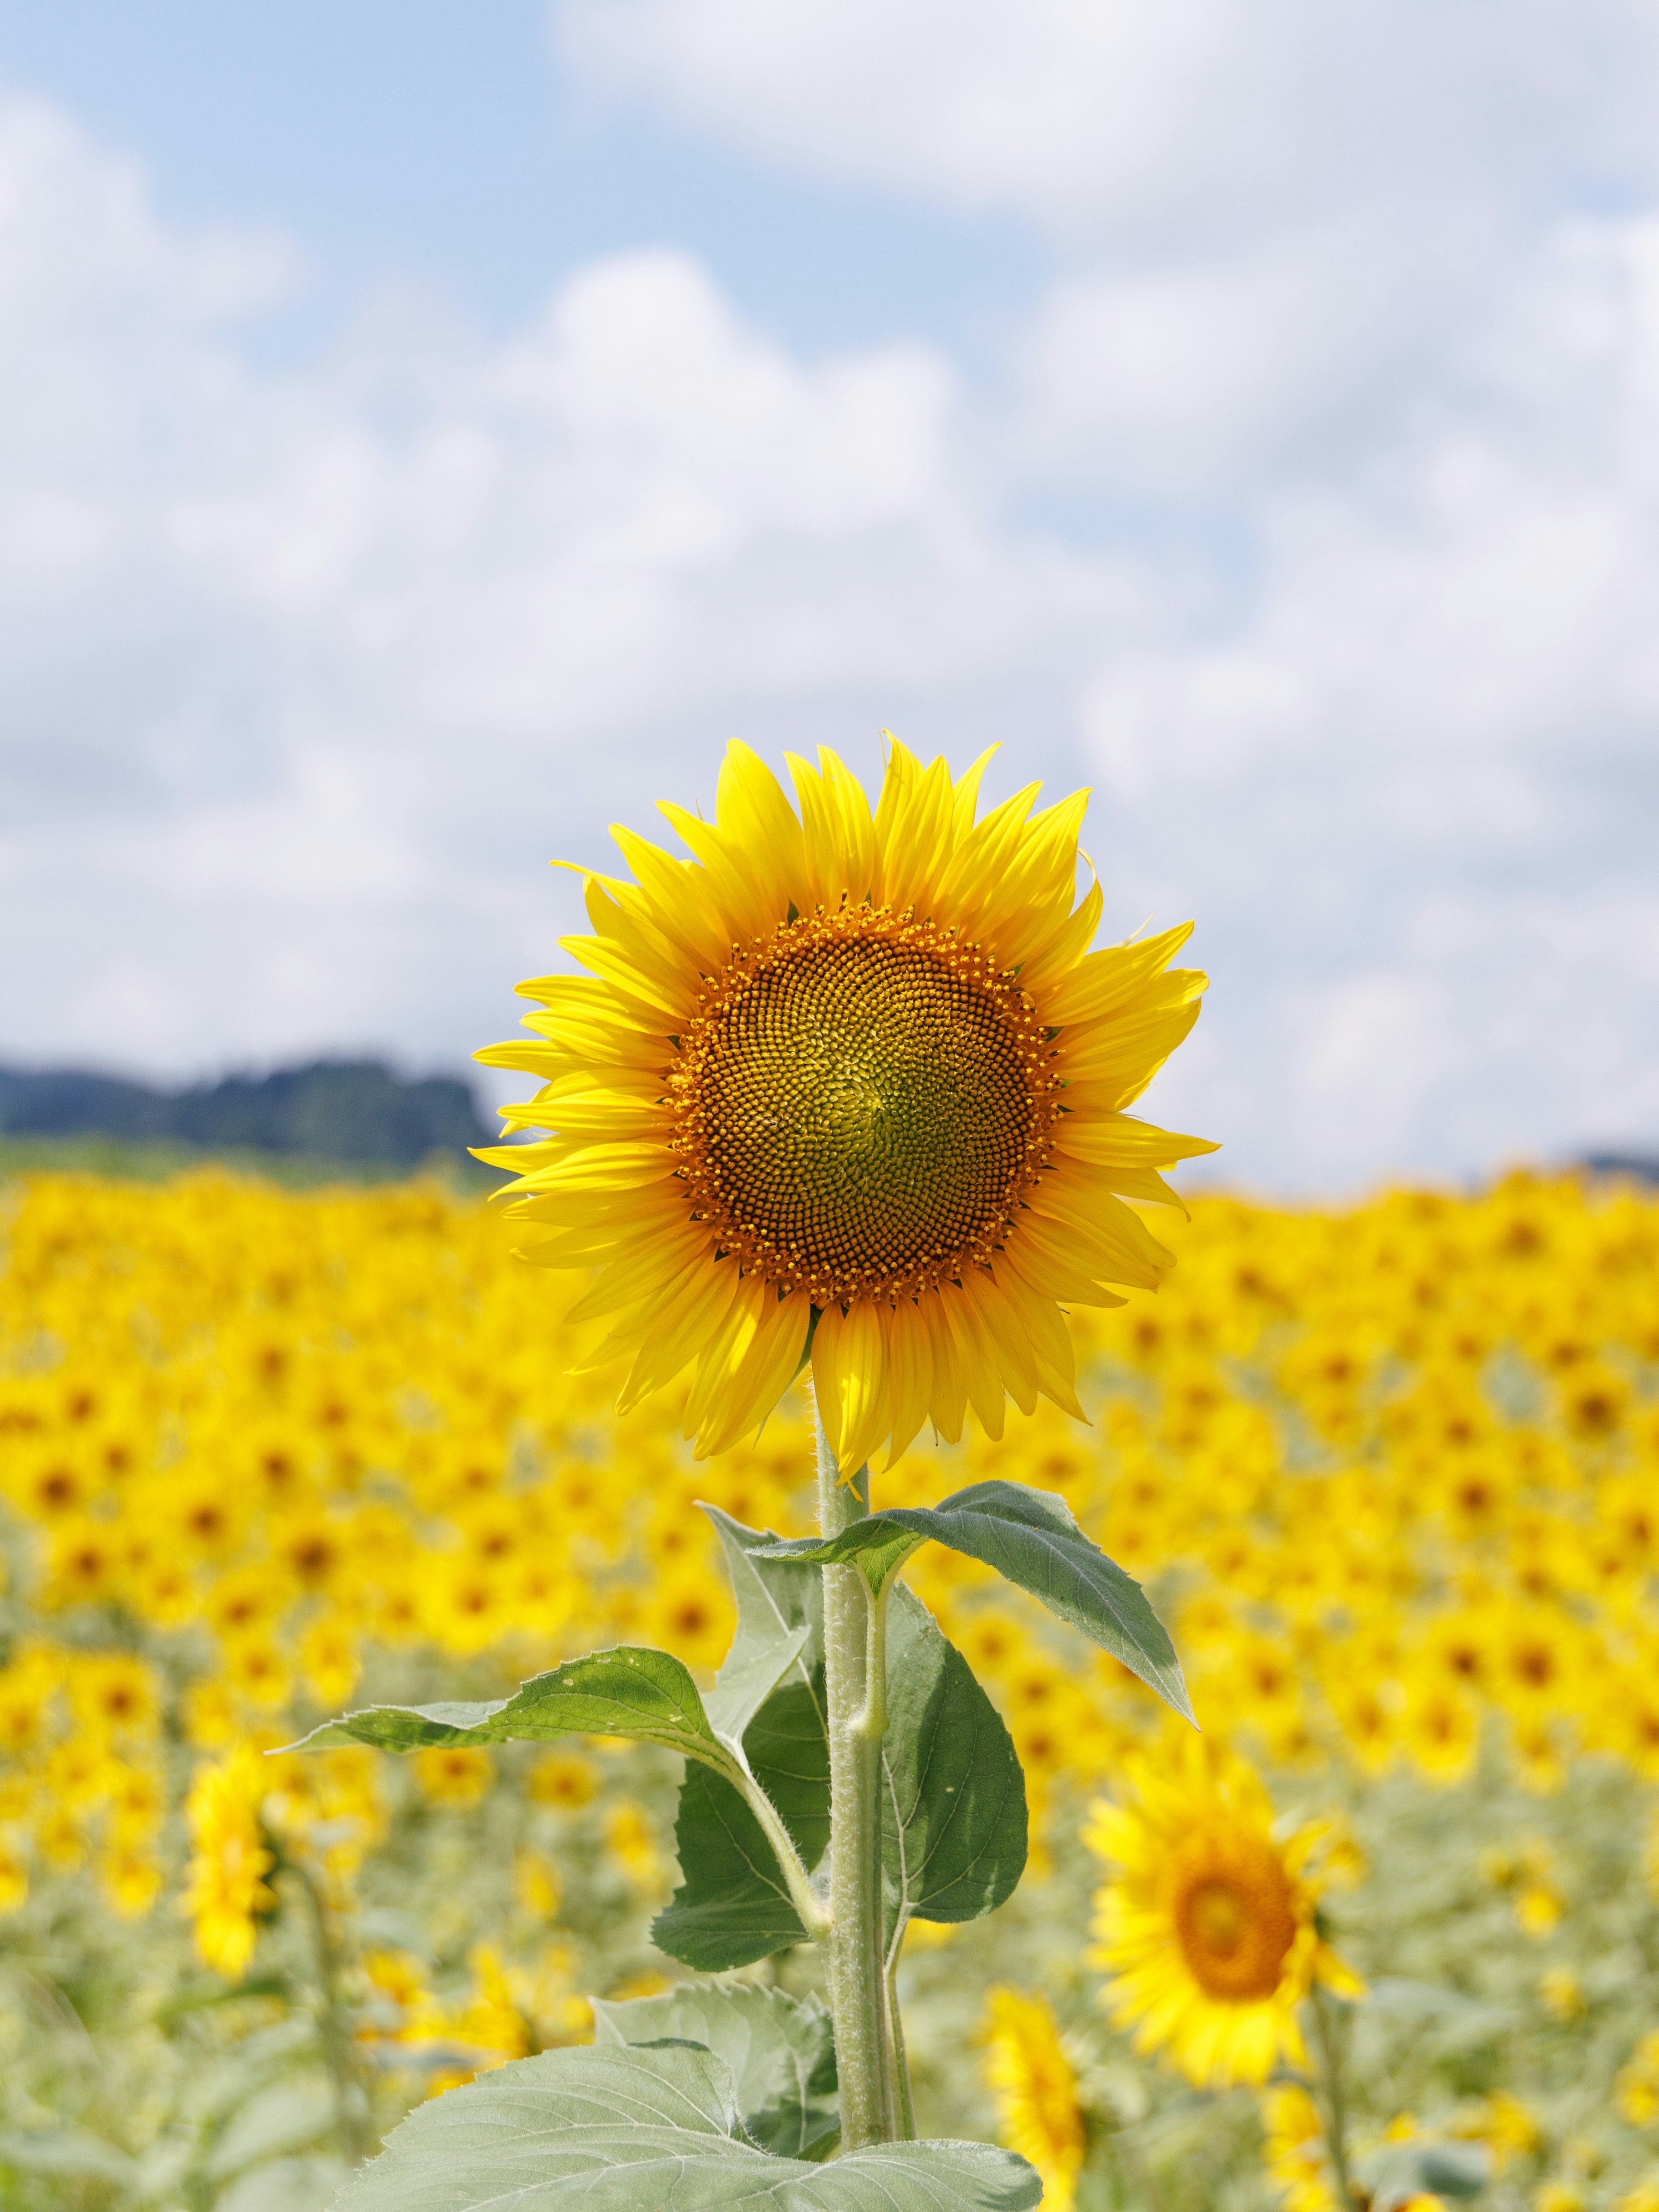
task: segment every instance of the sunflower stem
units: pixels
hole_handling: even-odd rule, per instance
[[[885,1979],[888,2023],[891,2045],[890,2059],[896,2097],[898,2133],[901,2140],[912,2141],[917,2137],[912,2085],[897,1989],[897,1972],[902,1935],[890,1949]]]
[[[824,1948],[841,2091],[842,2146],[847,2150],[897,2138],[898,2126],[886,2001],[881,1898],[881,1751],[885,1726],[884,1606],[872,1602],[864,1577],[851,1565],[823,1567],[826,1696],[831,1785],[830,1904],[833,1924]],[[820,1529],[831,1537],[868,1510],[868,1469],[844,1482],[821,1419],[817,1424]]]
[[[1345,2209],[1358,2203],[1347,2162],[1346,2100],[1342,2072],[1342,2058],[1329,1996],[1316,1978],[1310,1991],[1322,2076],[1321,2116],[1339,2202]]]
[[[318,1982],[317,2031],[335,2107],[335,2130],[339,2148],[349,2164],[356,2165],[369,2156],[377,2147],[370,2127],[362,2079],[356,2061],[350,2009],[343,1996],[344,1952],[323,1878],[318,1871],[296,1855],[287,1862],[305,1901],[314,1946]]]

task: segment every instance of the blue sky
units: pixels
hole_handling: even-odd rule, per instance
[[[349,8],[307,0],[260,10],[159,0],[137,10],[116,0],[6,0],[0,6],[0,67],[12,85],[56,99],[106,141],[142,156],[162,217],[181,223],[278,224],[301,240],[308,274],[304,290],[267,319],[254,343],[267,359],[300,360],[337,338],[372,292],[399,286],[436,293],[484,330],[505,335],[532,313],[556,282],[592,257],[655,244],[702,256],[746,316],[805,356],[924,331],[990,367],[996,331],[1038,290],[1047,255],[1038,231],[1014,214],[922,207],[849,180],[802,179],[562,64],[545,5],[498,0],[480,14],[429,0],[355,0]]]
[[[447,1067],[512,1021],[511,981],[555,964],[573,893],[547,858],[601,859],[610,820],[649,828],[654,794],[706,799],[728,738],[781,755],[829,742],[876,774],[880,726],[957,759],[1002,743],[993,784],[1086,782],[1112,933],[1194,915],[1215,991],[1198,1034],[1148,1102],[1162,1118],[1225,1139],[1224,1172],[1278,1189],[1346,1190],[1396,1172],[1462,1176],[1594,1145],[1659,1145],[1659,29],[1643,0],[1262,1],[845,0],[833,12],[738,0],[248,8],[0,3],[0,1055],[186,1074],[360,1046]]]

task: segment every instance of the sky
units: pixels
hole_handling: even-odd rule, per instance
[[[206,0],[0,0],[0,1060],[191,1078],[341,1050],[447,1072],[514,1024],[514,981],[562,965],[579,894],[550,859],[605,865],[612,821],[653,833],[657,797],[707,805],[729,738],[781,756],[830,744],[874,783],[883,730],[958,763],[1000,744],[988,789],[1093,787],[1085,837],[1113,938],[1192,916],[1211,1001],[1144,1110],[1224,1142],[1215,1173],[1249,1188],[1316,1195],[1659,1142],[1659,15],[1638,0],[568,0],[224,9]]]

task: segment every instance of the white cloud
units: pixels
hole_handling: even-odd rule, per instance
[[[1391,1157],[1451,1168],[1492,1158],[1654,1135],[1659,1115],[1659,900],[1652,840],[1659,763],[1659,220],[1565,224],[1526,271],[1506,314],[1467,356],[1455,398],[1344,482],[1269,493],[1257,507],[1261,567],[1247,615],[1222,639],[1173,641],[1109,660],[1084,702],[1087,744],[1122,813],[1147,833],[1118,847],[1123,873],[1163,912],[1200,900],[1242,995],[1222,1021],[1251,1064],[1284,1066],[1248,1117],[1265,1146],[1270,1113],[1281,1115],[1280,1152],[1318,1180],[1346,1180]],[[1248,971],[1266,951],[1275,979],[1264,1004]]]
[[[463,331],[369,322],[338,363],[300,378],[255,374],[239,354],[234,318],[264,296],[283,257],[268,240],[179,237],[155,218],[134,174],[39,106],[2,112],[0,419],[29,427],[0,459],[0,668],[8,697],[3,825],[5,1049],[171,1066],[365,1039],[414,1057],[456,1056],[512,1019],[511,982],[553,963],[572,897],[540,865],[555,852],[600,854],[600,824],[619,814],[648,824],[653,786],[697,797],[728,734],[769,748],[830,738],[870,759],[883,718],[919,731],[965,702],[1056,690],[1138,603],[1126,564],[1026,542],[999,523],[951,368],[925,345],[891,346],[805,366],[742,323],[700,265],[676,253],[624,255],[581,270],[512,343],[485,346]]]
[[[780,8],[765,0],[565,0],[553,10],[556,38],[582,67],[789,164],[903,187],[966,206],[1013,206],[1066,229],[1168,255],[1182,245],[1274,231],[1334,202],[1397,201],[1405,183],[1413,213],[1426,223],[1449,190],[1491,200],[1519,179],[1553,176],[1590,144],[1626,165],[1652,163],[1648,127],[1656,27],[1641,0],[1364,0],[1335,9],[1316,0],[1192,0],[1173,8],[1147,0],[845,0],[835,9]]]
[[[913,341],[805,362],[750,326],[696,260],[647,252],[590,264],[507,343],[408,315],[369,314],[338,359],[301,376],[251,368],[237,322],[298,271],[281,240],[184,235],[158,220],[136,174],[38,106],[0,109],[0,414],[21,433],[0,452],[0,677],[6,704],[0,857],[2,1050],[178,1070],[362,1042],[432,1062],[505,1030],[512,981],[553,964],[574,902],[550,854],[600,855],[605,819],[648,823],[654,792],[706,799],[722,740],[872,753],[877,723],[959,758],[1008,738],[1013,771],[1069,775],[1079,752],[1102,779],[1089,836],[1117,928],[1198,914],[1216,1001],[1151,1103],[1176,1125],[1224,1136],[1230,1174],[1321,1188],[1654,1133],[1659,1116],[1659,904],[1650,854],[1659,739],[1659,221],[1637,214],[1522,225],[1450,311],[1455,250],[1414,266],[1395,227],[1344,295],[1344,252],[1376,212],[1386,131],[1358,150],[1293,145],[1283,161],[1334,165],[1328,227],[1282,215],[1307,185],[1259,178],[1230,229],[1222,184],[1196,212],[1149,137],[1128,184],[1076,133],[1044,155],[1026,109],[1100,19],[1148,43],[1158,131],[1198,131],[1175,95],[1180,39],[1205,39],[1202,86],[1237,71],[1239,175],[1335,64],[1288,4],[1263,19],[1261,55],[1235,52],[1237,15],[1041,9],[981,175],[982,196],[1018,191],[1085,242],[1029,329],[1010,334],[1012,397],[977,394],[939,349]],[[969,9],[935,85],[879,83],[878,109],[921,100],[930,191],[969,161],[970,90],[994,83],[1002,15]],[[1105,550],[1080,550],[1020,522],[1035,489],[1092,471]],[[708,102],[712,33],[742,11],[622,9],[621,25],[693,26],[677,99]],[[1559,20],[1522,9],[1500,76],[1516,91]],[[1218,580],[1187,522],[1222,495],[1237,557]],[[843,20],[818,12],[826,114],[847,98]],[[741,64],[790,112],[781,41],[768,30]],[[1425,173],[1461,175],[1438,88]],[[1502,232],[1477,178],[1450,240]],[[916,0],[886,33],[900,61],[936,18]],[[1107,214],[1136,236],[1121,267],[1101,258]],[[1614,143],[1617,98],[1576,87]]]
[[[1008,349],[1024,403],[1015,436],[1020,464],[1073,485],[1080,475],[1129,495],[1212,496],[1340,459],[1391,435],[1506,294],[1547,222],[1595,195],[1648,194],[1659,181],[1659,18],[1644,0],[1365,0],[1334,9],[1324,0],[848,0],[834,9],[780,8],[765,0],[562,0],[551,16],[561,47],[590,76],[795,169],[904,191],[962,209],[1014,210],[1042,228],[1059,265],[1048,298]]]

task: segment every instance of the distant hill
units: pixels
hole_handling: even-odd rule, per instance
[[[434,1152],[455,1152],[495,1139],[481,1121],[471,1088],[462,1079],[438,1077],[407,1081],[375,1060],[323,1060],[260,1076],[232,1076],[215,1084],[172,1091],[76,1070],[24,1071],[0,1066],[0,1137],[21,1138],[102,1135],[129,1141],[166,1140],[212,1151],[232,1149],[415,1166]]]
[[[1627,1177],[1659,1186],[1659,1154],[1644,1155],[1620,1153],[1599,1153],[1586,1156],[1579,1164],[1593,1174]]]

